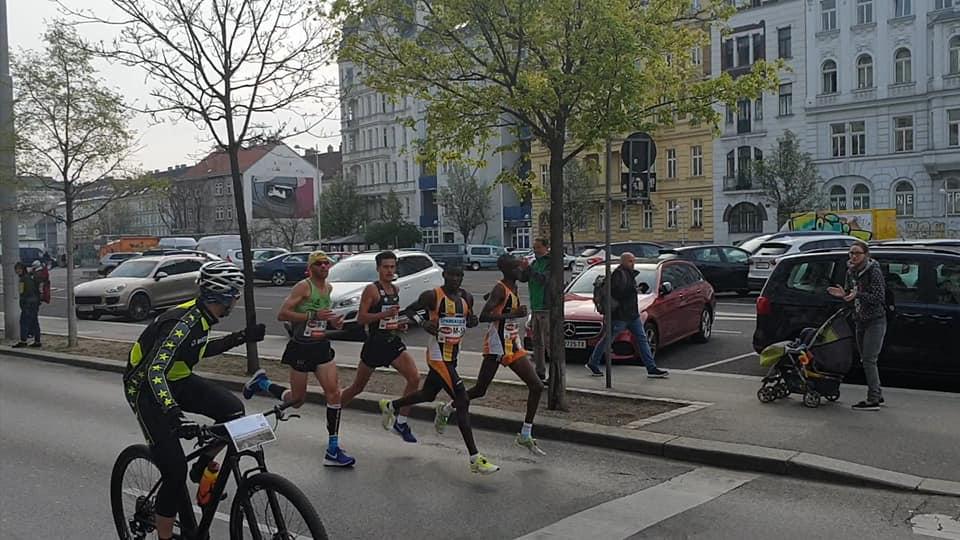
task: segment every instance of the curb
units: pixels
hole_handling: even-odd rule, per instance
[[[825,482],[956,497],[960,497],[960,482],[912,475],[810,453],[744,444],[692,438],[639,430],[543,417],[536,423],[539,438],[662,457],[674,460]],[[123,373],[125,362],[43,351],[25,351],[0,345],[0,352],[7,355],[96,370]],[[475,405],[471,410],[471,423],[475,428],[515,434],[522,424],[520,414]],[[379,400],[389,396],[365,392],[353,400],[348,407],[365,412],[379,414]],[[203,376],[221,383],[233,391],[241,391],[246,378],[197,371]],[[435,411],[429,405],[417,405],[412,408],[410,417],[431,422]],[[306,402],[324,405],[323,393],[308,388]]]

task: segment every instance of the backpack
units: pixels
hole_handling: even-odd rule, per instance
[[[601,315],[605,313],[605,289],[606,275],[599,275],[595,280],[593,284],[593,301],[595,308]],[[611,313],[618,307],[618,303],[615,299],[611,298]],[[613,276],[611,273],[611,279]]]

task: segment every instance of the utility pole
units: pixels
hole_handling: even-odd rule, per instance
[[[14,143],[12,84],[9,67],[9,55],[6,0],[0,0],[0,240],[3,248],[2,269],[4,304],[4,335],[7,340],[19,335],[18,320],[15,315],[18,311],[18,279],[15,274],[14,265],[19,259],[17,204],[17,197],[14,182],[16,178]]]
[[[614,337],[612,330],[613,325],[611,307],[612,300],[611,295],[611,217],[611,207],[612,157],[611,141],[609,136],[606,141],[605,156],[606,161],[605,172],[606,179],[605,194],[605,213],[604,217],[605,241],[605,272],[604,293],[605,297],[604,310],[604,324],[603,331],[607,338],[605,342],[605,382],[606,388],[612,388],[612,341]]]

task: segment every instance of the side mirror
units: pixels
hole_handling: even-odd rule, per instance
[[[674,288],[671,282],[662,282],[660,289],[660,295],[664,296],[668,295],[673,292]]]
[[[169,277],[169,275],[165,272],[160,271],[156,274],[154,278],[156,281],[160,281],[162,279]]]
[[[641,282],[637,287],[638,292],[642,294],[648,294],[650,290],[650,285],[645,282]]]

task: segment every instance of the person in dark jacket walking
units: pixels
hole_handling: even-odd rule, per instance
[[[38,318],[41,299],[40,287],[34,274],[29,272],[24,264],[17,262],[14,267],[19,279],[20,334],[20,341],[12,347],[19,348],[28,346],[28,337],[33,336],[34,341],[30,347],[41,347],[41,336]]]
[[[647,370],[649,378],[667,378],[668,372],[657,367],[641,320],[638,305],[638,294],[636,279],[638,272],[634,269],[636,258],[632,253],[623,253],[621,257],[621,263],[611,274],[611,296],[615,306],[612,312],[612,331],[605,334],[603,339],[597,344],[586,367],[590,370],[593,376],[599,376],[603,374],[600,368],[606,346],[606,339],[611,339],[625,329],[630,330],[639,347],[642,361]]]
[[[844,288],[838,285],[828,288],[828,293],[847,302],[853,303],[857,342],[868,388],[866,400],[853,405],[853,410],[866,411],[877,411],[883,402],[881,386],[877,362],[882,348],[887,326],[886,314],[884,277],[879,263],[871,258],[868,245],[862,242],[856,242],[850,246],[846,282]]]

